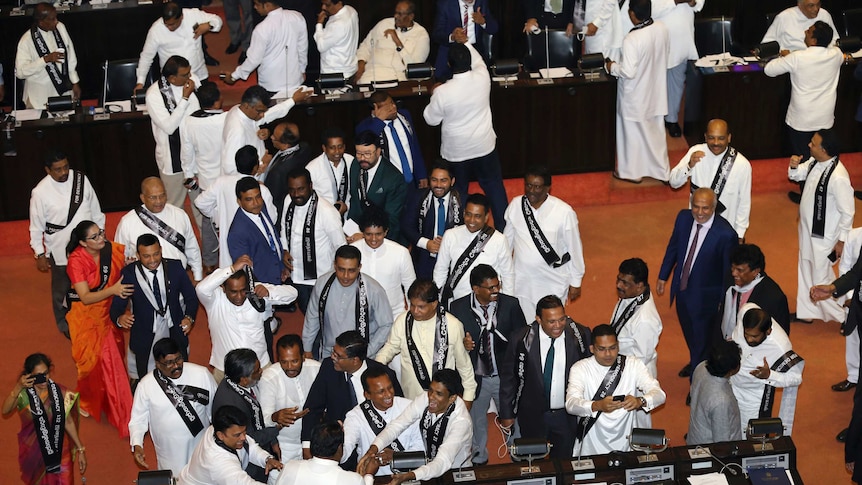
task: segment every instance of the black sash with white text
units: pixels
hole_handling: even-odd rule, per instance
[[[370,316],[367,291],[365,283],[361,274],[357,278],[358,283],[355,298],[355,315],[356,329],[368,344],[370,338],[369,325]],[[320,323],[320,334],[322,337],[325,320],[325,311],[329,293],[337,274],[333,273],[323,287],[318,304]]]
[[[813,207],[812,237],[823,238],[825,233],[825,222],[827,207],[827,188],[830,178],[840,160],[836,157],[829,167],[824,170],[819,179],[816,189]],[[815,165],[821,162],[811,162],[808,171],[809,176]]]
[[[46,228],[45,233],[50,235],[60,231],[66,228],[72,220],[75,215],[82,204],[83,200],[84,180],[84,174],[80,171],[76,170],[74,173],[72,189],[70,197],[70,203],[66,223],[63,225],[57,225],[46,222]]]
[[[444,439],[448,421],[455,408],[457,400],[451,403],[443,415],[435,422],[433,422],[433,417],[426,407],[423,414],[421,424],[421,430],[426,446],[426,453],[429,460],[433,460],[436,456],[440,446],[442,445]]]
[[[611,325],[618,336],[627,323],[632,317],[638,308],[646,302],[650,297],[650,290],[648,284],[644,292],[636,297],[625,309],[618,319],[615,311],[615,317]]]
[[[455,288],[466,273],[467,269],[472,265],[481,253],[487,243],[493,235],[495,231],[494,227],[486,226],[480,230],[455,263],[454,267],[450,271],[446,283],[444,284],[441,302],[446,306],[452,297]]]
[[[72,85],[69,77],[68,66],[64,60],[59,69],[56,62],[46,62],[45,67],[50,80],[58,95],[62,95],[71,89]],[[40,31],[36,25],[33,25],[30,30],[32,39],[36,50],[39,57],[43,57],[51,53]],[[55,29],[53,33],[58,50],[61,49],[68,50],[59,32],[59,29]]]
[[[449,202],[447,207],[446,222],[446,229],[454,227],[462,224],[461,217],[461,210],[459,196],[453,188],[450,192]],[[428,193],[423,197],[418,218],[418,231],[420,235],[423,233],[425,220],[429,212],[436,209],[434,202],[435,197],[430,189],[426,189]]]
[[[405,319],[406,331],[406,337],[408,353],[416,378],[423,390],[429,389],[433,373],[444,368],[447,358],[449,341],[448,338],[448,324],[445,311],[439,303],[435,319],[435,327],[434,350],[432,361],[432,372],[430,373],[425,365],[412,334],[414,318],[411,312],[407,312]]]
[[[601,400],[608,396],[613,394],[621,379],[624,370],[626,359],[625,355],[619,354],[615,362],[609,368],[601,384],[592,399],[594,401]],[[584,426],[583,437],[587,434],[603,412],[598,411],[594,417],[589,417],[584,420]]]
[[[180,158],[181,146],[180,132],[178,127],[174,132],[169,134],[168,138],[172,165],[172,173],[177,173],[182,172],[181,157]],[[164,103],[169,113],[173,113],[177,106],[171,86],[163,75],[158,81],[158,87]]]
[[[371,400],[366,400],[359,404],[359,405],[371,429],[375,436],[379,435],[383,430],[387,424],[374,407]],[[395,452],[400,452],[405,451],[405,449],[401,442],[396,438],[390,445]]]
[[[25,389],[28,397],[31,416],[34,422],[35,433],[46,468],[46,473],[55,474],[61,472],[62,451],[65,432],[65,419],[64,398],[58,385],[49,379],[47,383],[51,404],[51,408],[53,415],[50,422],[42,402],[35,388],[31,387]]]
[[[304,279],[311,280],[317,278],[315,239],[315,228],[318,199],[316,191],[312,191],[312,195],[307,202],[308,208],[303,226],[302,237],[302,246],[303,274]],[[285,232],[287,239],[287,251],[292,255],[291,241],[292,239],[292,227],[296,204],[291,202],[288,208],[285,220]]]
[[[184,253],[186,240],[184,236],[148,210],[139,206],[133,209],[141,221],[146,227],[153,231],[160,237],[164,239],[182,253]]]
[[[732,147],[728,147],[722,159],[711,183],[711,187],[715,194],[717,202],[716,213],[721,214],[726,210],[726,206],[719,200],[722,192],[725,187],[731,170],[737,155],[736,149]],[[692,183],[690,185],[692,195],[699,187]]]
[[[253,396],[251,394],[229,378],[225,377],[226,382],[232,390],[239,395],[242,400],[247,404],[251,411],[252,419],[253,417],[252,423],[256,431],[264,430],[265,424],[260,404],[257,399]]]
[[[537,250],[548,265],[554,268],[558,268],[568,262],[571,258],[570,253],[565,253],[561,258],[556,252],[539,226],[536,219],[532,208],[526,196],[523,196],[521,205],[522,211],[529,234]]]
[[[196,387],[186,386],[182,391],[172,382],[158,369],[153,369],[153,376],[160,387],[173,406],[193,437],[198,435],[204,428],[203,424],[198,414],[192,406],[191,401],[193,400],[205,405],[209,403],[209,395],[208,391]]]
[[[804,360],[794,350],[789,350],[778,359],[769,369],[776,372],[785,373]],[[770,385],[765,385],[759,410],[759,418],[764,418],[771,417],[772,413],[776,388]]]
[[[98,287],[89,289],[92,292],[100,291],[105,288],[108,282],[111,273],[112,253],[112,249],[111,242],[106,240],[104,246],[100,251],[100,260],[99,267],[100,281]],[[67,297],[69,302],[81,301],[79,296],[73,288],[68,291]]]

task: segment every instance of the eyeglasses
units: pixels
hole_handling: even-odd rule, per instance
[[[105,233],[104,229],[100,229],[97,233],[93,235],[86,238],[87,240],[96,241],[105,237]]]
[[[333,360],[339,360],[337,361],[351,359],[351,357],[343,356],[338,355],[334,349],[331,353],[331,358],[332,356]]]
[[[184,361],[184,358],[181,356],[177,358],[169,361],[167,361],[157,362],[161,365],[167,368],[169,368],[181,365]]]
[[[499,283],[495,285],[485,286],[478,285],[478,287],[492,292],[496,290],[497,291],[499,291],[501,287],[501,283]]]

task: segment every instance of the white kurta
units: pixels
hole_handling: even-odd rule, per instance
[[[186,101],[183,97],[183,86],[170,85],[174,100],[176,104],[173,113],[169,113],[159,88],[159,83],[153,83],[146,91],[146,105],[152,124],[152,131],[156,143],[155,154],[156,161],[160,174],[170,175],[174,173],[170,147],[169,136],[179,129],[182,138],[182,127],[184,119],[201,108],[196,96],[193,92]]]
[[[862,250],[862,227],[858,227],[851,230],[847,239],[845,242],[844,251],[839,261],[839,275],[843,275],[849,271],[857,261]],[[857,329],[845,337],[845,361],[848,374],[847,381],[854,383],[858,383],[858,379],[860,362],[860,353],[859,349],[860,341],[859,333],[862,329]],[[846,296],[847,299],[852,298],[854,291],[849,291]],[[843,298],[839,298],[839,302],[847,301]],[[845,306],[845,322],[847,313]]]
[[[86,220],[94,221],[100,228],[105,228],[105,216],[102,212],[98,198],[88,178],[84,176],[83,202],[71,220],[67,220],[75,174],[75,170],[70,170],[68,180],[62,183],[56,181],[47,174],[32,190],[29,209],[30,225],[29,223],[30,245],[34,255],[44,253],[49,257],[53,256],[55,265],[65,266],[67,261],[66,246],[71,238],[72,231],[79,222]],[[47,223],[58,225],[66,225],[64,229],[52,234],[46,233]]]
[[[386,365],[397,355],[401,354],[401,374],[403,378],[401,384],[405,397],[411,399],[421,395],[425,395],[425,390],[421,386],[415,374],[407,345],[406,320],[407,311],[396,319],[386,342],[373,359]],[[476,393],[476,383],[472,363],[466,349],[463,344],[464,332],[463,324],[453,315],[447,312],[446,316],[449,342],[444,368],[456,370],[460,374],[464,388],[463,398],[467,401],[473,401]],[[433,360],[434,344],[436,333],[436,315],[430,319],[422,321],[414,320],[412,337],[421,356],[428,373],[433,375]]]
[[[237,173],[236,162],[236,154],[239,149],[247,145],[255,146],[260,160],[266,152],[264,142],[257,137],[257,133],[261,125],[283,118],[295,104],[292,98],[288,98],[269,109],[261,120],[257,121],[252,120],[241,111],[239,103],[231,108],[226,116],[222,136],[224,142],[221,153],[222,174],[228,175]]]
[[[405,71],[408,64],[425,62],[430,52],[430,37],[425,28],[416,22],[405,33],[397,29],[393,18],[385,18],[376,24],[360,44],[356,53],[357,61],[366,61],[365,71],[357,83],[366,84],[375,81],[397,80],[402,81],[407,80]],[[384,35],[385,30],[395,29],[403,47],[400,52],[392,38]]]
[[[414,470],[415,478],[422,481],[442,476],[448,469],[457,469],[470,458],[472,439],[472,422],[469,411],[461,397],[456,397],[455,407],[449,418],[442,444],[439,447],[436,457],[425,465]],[[423,393],[414,399],[406,409],[378,435],[372,443],[379,449],[383,449],[402,434],[413,423],[421,420],[424,412],[428,406],[428,393]],[[443,415],[433,415],[434,423]]]
[[[538,209],[532,208],[533,214],[541,230],[559,257],[567,253],[572,257],[570,261],[557,268],[546,263],[531,237],[522,209],[522,196],[515,197],[509,205],[505,213],[506,226],[504,231],[507,241],[513,252],[514,284],[507,285],[508,291],[518,298],[527,322],[534,319],[536,303],[543,297],[553,293],[563,301],[567,301],[569,287],[581,287],[585,266],[577,216],[575,212],[569,204],[550,194]]]
[[[309,460],[295,460],[286,464],[274,485],[305,485],[313,483],[331,485],[371,485],[373,481],[371,476],[367,475],[367,480],[357,473],[341,469],[336,461],[314,457]]]
[[[363,456],[377,436],[372,430],[361,408],[357,406],[348,412],[344,420],[344,451],[341,463],[347,461],[355,448],[359,458]],[[404,451],[425,451],[425,444],[420,432],[420,420],[417,420],[401,433],[397,438],[404,447]],[[383,419],[384,423],[388,424],[401,414],[413,401],[404,397],[395,396],[392,406],[387,410],[375,409]],[[379,466],[377,476],[392,474],[390,466]]]
[[[754,303],[748,303],[739,310],[740,318],[732,337],[741,349],[741,366],[738,372],[730,378],[732,389],[739,404],[741,425],[744,433],[750,419],[757,419],[765,387],[769,385],[779,388],[783,388],[780,408],[778,414],[785,428],[785,435],[791,435],[795,413],[797,389],[802,382],[802,377],[805,361],[800,362],[784,373],[772,371],[767,379],[759,379],[750,372],[764,365],[764,358],[770,367],[787,352],[792,350],[792,344],[783,329],[773,319],[771,332],[762,343],[755,347],[749,346],[744,336],[744,330],[741,323],[741,316],[751,308],[759,308]]]
[[[312,160],[306,165],[306,169],[310,172],[314,190],[318,193],[318,196],[333,204],[337,202],[338,186],[342,179],[342,173],[348,173],[344,183],[349,184],[349,171],[354,159],[352,155],[345,153],[337,168],[333,166],[332,162],[327,158],[325,152]],[[345,203],[349,206],[350,197],[349,190],[347,190]]]
[[[799,238],[799,251],[798,282],[796,308],[797,317],[803,319],[819,319],[825,321],[844,321],[844,312],[842,307],[834,298],[812,303],[808,291],[812,286],[831,283],[836,277],[828,256],[838,241],[846,241],[853,222],[855,211],[854,193],[847,170],[840,162],[835,168],[827,186],[824,238],[812,237],[813,213],[816,191],[820,177],[830,163],[824,162],[816,162],[811,158],[794,169],[788,169],[788,177],[794,181],[806,180],[809,164],[816,163],[807,179],[800,203],[798,232]]]
[[[147,234],[154,234],[158,238],[161,248],[163,258],[177,259],[181,262],[184,268],[188,266],[192,269],[194,280],[199,282],[203,276],[202,269],[201,250],[188,215],[185,211],[167,203],[161,213],[151,215],[161,220],[185,238],[185,252],[183,252],[146,226],[134,210],[129,211],[119,220],[113,241],[124,245],[126,257],[137,258],[137,240],[140,235]],[[145,210],[145,206],[140,206]]]
[[[217,178],[211,187],[200,195],[194,202],[203,215],[212,219],[218,227],[219,245],[219,267],[229,267],[233,262],[230,256],[227,240],[229,229],[237,210],[239,206],[235,192],[236,182],[246,176],[236,173],[232,175],[223,175]],[[266,186],[261,184],[260,189],[263,200],[269,214],[276,214],[276,209],[273,202],[271,194]]]
[[[144,446],[144,436],[149,431],[154,444],[159,469],[170,469],[177,476],[189,461],[195,448],[204,436],[206,429],[210,426],[212,412],[211,405],[217,386],[213,377],[206,367],[185,361],[182,375],[177,379],[168,379],[178,386],[192,386],[208,391],[209,399],[207,405],[196,401],[191,401],[191,405],[204,428],[197,436],[192,436],[179,413],[162,389],[152,373],[148,373],[139,382],[134,395],[134,402],[129,423],[130,446]]]
[[[585,24],[593,23],[598,29],[595,35],[584,38],[585,53],[602,53],[607,58],[618,60],[623,36],[620,24],[620,9],[617,0],[587,0],[585,7]]]
[[[705,0],[696,0],[695,6],[691,6],[688,2],[675,4],[672,8],[668,8],[659,14],[653,12],[653,18],[663,23],[667,28],[670,36],[673,40],[670,44],[668,60],[668,68],[682,64],[689,60],[695,60],[699,58],[694,39],[694,13],[702,11]]]
[[[624,37],[621,62],[611,65],[611,74],[618,78],[616,123],[617,129],[617,173],[621,178],[633,180],[648,177],[667,182],[669,175],[669,163],[663,118],[668,112],[666,79],[670,44],[667,28],[659,21],[653,24],[630,32]]]
[[[160,18],[154,22],[148,31],[140,57],[136,72],[137,84],[144,84],[155,56],[158,55],[161,68],[171,56],[177,55],[185,58],[189,63],[193,74],[199,80],[206,80],[209,74],[204,60],[202,46],[203,36],[195,36],[195,25],[210,23],[210,32],[217,32],[221,29],[223,22],[220,16],[194,8],[183,8],[181,23],[173,32],[165,26],[164,20]]]
[[[266,16],[253,30],[249,47],[246,53],[246,60],[230,75],[234,79],[246,79],[257,68],[258,84],[268,91],[276,93],[276,97],[286,97],[302,84],[307,65],[308,47],[308,33],[305,21],[301,14],[295,11],[278,8],[269,12]]]
[[[23,91],[23,101],[28,108],[44,109],[49,97],[70,94],[72,90],[58,94],[45,67],[46,63],[36,50],[29,28],[22,36],[18,44],[15,61],[16,77],[25,81]],[[58,22],[57,29],[66,47],[65,62],[68,67],[69,80],[72,84],[76,84],[80,81],[77,71],[77,59],[75,47],[63,22]],[[48,32],[38,29],[50,53],[56,51],[58,47],[53,32]],[[58,71],[63,67],[58,62]]]
[[[209,364],[221,371],[224,367],[224,358],[229,351],[240,348],[252,349],[256,353],[261,365],[266,366],[270,363],[264,333],[264,322],[266,315],[271,315],[273,304],[289,304],[297,298],[297,291],[293,286],[261,283],[269,292],[269,296],[265,298],[267,309],[263,312],[257,312],[246,298],[241,306],[236,306],[228,300],[221,286],[233,272],[228,266],[219,268],[196,285],[196,292],[201,303],[207,312],[212,348]]]
[[[621,408],[609,413],[601,413],[592,428],[585,436],[579,453],[586,455],[604,454],[613,451],[629,451],[628,436],[636,423],[636,414],[642,411],[629,412]],[[566,394],[566,409],[568,413],[583,417],[595,417],[598,413],[591,410],[592,399],[610,368],[599,364],[593,356],[576,362],[569,371],[569,379]],[[627,356],[626,363],[619,382],[612,395],[638,395],[638,390],[642,390],[647,403],[646,411],[651,410],[665,403],[666,395],[641,360],[633,356]]]
[[[200,189],[206,191],[221,174],[221,151],[223,143],[222,136],[227,113],[217,109],[217,115],[202,117],[189,116],[185,119],[184,126],[181,130],[181,162],[185,178],[197,176]]]
[[[718,200],[727,208],[720,215],[730,222],[740,238],[743,238],[748,227],[751,204],[752,171],[750,162],[745,156],[738,152],[721,194]],[[676,189],[682,187],[690,178],[692,183],[698,187],[711,187],[713,181],[727,150],[718,155],[713,155],[706,143],[693,145],[670,173],[669,185]],[[687,168],[692,155],[695,151],[700,151],[705,154],[700,161],[691,169]]]
[[[342,7],[336,14],[329,16],[324,29],[323,23],[317,23],[313,37],[320,53],[320,69],[322,74],[342,73],[347,79],[357,72],[358,64],[356,52],[359,41],[359,16],[354,8],[343,3]]]
[[[382,286],[386,293],[391,306],[394,320],[406,310],[406,293],[410,286],[416,278],[412,260],[409,251],[403,246],[385,238],[382,245],[376,249],[371,249],[363,238],[351,244],[359,249],[362,256],[362,272],[372,277]]]
[[[316,271],[318,276],[332,270],[335,252],[340,246],[347,244],[341,226],[341,217],[337,210],[327,201],[319,197],[315,218],[314,244]],[[303,247],[303,234],[305,221],[310,203],[295,207],[291,230],[291,234],[288,239],[286,222],[288,209],[291,203],[291,199],[289,195],[284,200],[284,213],[279,231],[282,245],[285,251],[289,251],[293,258],[293,269],[291,276],[293,283],[311,286],[315,284],[317,278],[305,279],[304,274]]]
[[[501,291],[508,293],[515,291],[514,282],[515,282],[511,248],[505,236],[496,229],[493,234],[487,241],[483,249],[473,262],[464,272],[453,292],[453,300],[471,294],[470,274],[477,264],[488,264],[497,271],[501,285]],[[475,238],[480,234],[481,229],[475,233],[471,233],[464,224],[448,230],[444,233],[433,274],[434,283],[442,290],[447,280],[449,273],[462,254]]]
[[[280,410],[297,406],[299,412],[303,409],[307,395],[320,369],[320,363],[311,359],[305,359],[300,372],[296,378],[289,378],[282,369],[278,362],[272,364],[264,370],[258,385],[258,398],[264,418],[265,426],[277,426],[272,419],[272,414]],[[292,425],[281,429],[278,435],[278,441],[281,451],[281,459],[282,463],[302,458],[301,432],[302,428],[302,417]]]
[[[645,365],[653,378],[657,378],[657,347],[663,327],[661,319],[656,307],[654,298],[651,294],[649,299],[639,306],[632,316],[618,334],[619,352],[624,355],[638,357]],[[619,299],[612,314],[610,322],[612,326],[625,312],[629,305],[634,302],[635,298]]]
[[[215,431],[211,425],[201,433],[205,436],[196,447],[187,466],[180,473],[178,479],[178,485],[256,485],[260,483],[251,478],[242,467],[237,455],[218,446],[215,441]],[[250,435],[246,435],[246,439],[249,449],[249,462],[264,468],[269,453],[262,449]]]
[[[816,19],[807,18],[797,5],[786,9],[776,15],[760,43],[775,41],[779,43],[780,49],[794,51],[807,49],[804,38],[806,30],[817,21],[826,22],[833,30],[833,42],[838,39],[838,31],[835,26],[831,15],[825,8],[820,8]]]

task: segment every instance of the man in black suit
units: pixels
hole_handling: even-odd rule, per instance
[[[526,327],[523,311],[517,298],[500,293],[500,283],[497,272],[488,264],[479,264],[470,273],[471,294],[453,301],[449,310],[464,324],[465,336],[464,343],[469,353],[475,373],[477,384],[476,397],[470,410],[473,427],[473,465],[487,465],[488,453],[486,447],[488,434],[487,415],[491,400],[495,401],[498,410],[500,406],[500,367],[503,363],[508,346],[514,333]]]
[[[234,406],[242,411],[246,416],[248,424],[247,432],[257,443],[261,447],[275,455],[280,454],[277,438],[279,431],[278,426],[266,427],[261,405],[258,400],[255,391],[262,372],[256,353],[252,349],[241,348],[232,350],[225,356],[224,365],[225,377],[219,385],[213,398],[212,409],[214,415],[222,407],[227,405]],[[266,483],[267,479],[266,470],[250,462],[245,471],[255,480]]]
[[[442,159],[435,162],[431,168],[429,179],[430,187],[417,191],[411,191],[408,195],[406,206],[402,216],[402,233],[412,248],[411,253],[418,278],[433,279],[433,270],[444,232],[452,227],[463,224],[463,208],[460,195],[454,187],[455,177],[449,164]]]
[[[330,421],[343,421],[348,411],[364,400],[364,392],[361,382],[361,375],[368,368],[383,368],[389,376],[395,391],[395,395],[403,397],[403,392],[395,374],[391,369],[367,357],[367,344],[359,332],[352,330],[343,333],[338,336],[330,358],[321,363],[320,370],[307,396],[304,408],[310,410],[302,421],[302,432],[303,456],[306,460],[311,458],[309,446],[312,431],[318,423]],[[355,457],[345,463],[345,469],[356,465]]]
[[[277,209],[276,227],[280,227],[280,223],[285,205],[285,199],[288,195],[287,176],[293,169],[303,167],[312,159],[311,151],[307,143],[300,141],[299,128],[295,123],[281,122],[274,128],[270,137],[274,147],[278,150],[273,156],[266,169],[263,182],[272,194],[273,202]]]
[[[345,232],[349,234],[348,243],[361,239],[363,234],[358,230],[358,221],[363,211],[372,205],[382,208],[388,214],[390,221],[390,228],[386,238],[404,245],[400,227],[400,218],[405,204],[407,189],[403,176],[382,154],[381,138],[371,131],[365,131],[358,134],[356,140],[356,155],[354,163],[350,166],[349,183],[351,201],[348,213],[349,222],[345,224]]]
[[[689,350],[689,361],[679,373],[679,377],[690,377],[693,368],[706,358],[706,352],[711,341],[722,336],[718,319],[722,299],[726,290],[730,285],[730,264],[732,252],[738,244],[738,235],[728,221],[715,213],[717,198],[711,188],[699,188],[692,194],[691,209],[681,210],[677,216],[659,273],[655,292],[660,296],[664,295],[667,281],[672,273],[674,277],[670,290],[670,303],[676,302],[677,315]]]
[[[729,339],[736,325],[739,308],[746,303],[754,303],[767,312],[789,336],[790,330],[790,316],[787,297],[776,282],[765,273],[765,257],[760,248],[752,244],[741,244],[734,249],[731,255],[731,273],[734,283],[726,292],[723,306],[722,333],[725,339]]]
[[[565,395],[571,366],[579,360],[590,356],[591,333],[588,328],[575,322],[567,316],[562,302],[557,296],[549,295],[539,300],[536,309],[536,321],[512,335],[503,364],[500,368],[500,420],[504,427],[511,428],[517,418],[522,438],[545,438],[553,444],[550,457],[567,458],[572,456],[575,440],[579,435],[578,418],[567,413],[565,407]],[[525,366],[518,366],[523,359]]]
[[[182,263],[178,260],[162,259],[160,242],[154,234],[147,233],[139,236],[136,243],[137,261],[126,266],[122,271],[122,283],[134,285],[134,293],[127,299],[114,297],[110,309],[111,320],[119,327],[130,330],[128,360],[128,371],[134,387],[137,381],[156,367],[151,352],[154,342],[169,337],[179,344],[184,359],[188,359],[189,340],[187,336],[193,327],[199,304],[195,289]],[[131,310],[127,309],[131,301]]]

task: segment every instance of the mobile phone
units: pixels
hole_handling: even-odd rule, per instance
[[[835,250],[833,250],[828,256],[829,261],[834,263],[838,259],[837,254]]]
[[[613,401],[617,401],[621,402],[624,401],[626,396],[624,395],[617,395],[613,396]]]
[[[46,373],[41,373],[39,374],[33,374],[32,376],[34,379],[34,384],[41,384],[47,382],[47,377]]]

